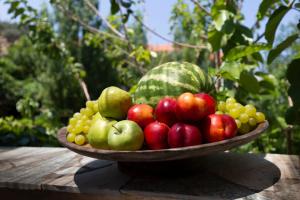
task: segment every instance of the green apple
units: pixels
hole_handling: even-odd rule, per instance
[[[115,120],[111,121],[104,119],[98,118],[100,119],[96,119],[92,124],[90,128],[87,136],[89,142],[92,147],[104,149],[109,149],[108,140],[108,132],[110,128],[111,128],[113,124],[118,123]]]
[[[119,88],[112,86],[103,90],[98,100],[98,105],[100,114],[104,117],[116,119],[121,120],[121,119],[125,119],[127,114],[128,109],[131,107],[132,103],[131,97],[129,93]]]
[[[112,126],[109,130],[108,137],[108,144],[112,150],[125,150],[132,151],[141,149],[142,146],[144,141],[144,136],[143,131],[139,126],[138,124],[133,121],[127,120],[123,120],[119,122],[118,122]]]

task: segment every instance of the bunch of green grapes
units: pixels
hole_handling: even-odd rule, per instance
[[[239,133],[244,134],[254,129],[258,123],[262,123],[265,119],[265,115],[261,112],[257,112],[255,107],[253,105],[249,104],[248,104],[244,106],[237,102],[234,98],[230,97],[228,98],[227,98],[225,102],[221,100],[218,104],[218,110],[215,114],[227,114],[234,118],[236,122],[238,129]]]
[[[85,108],[81,108],[79,112],[74,113],[73,117],[69,118],[69,123],[67,127],[68,134],[67,137],[67,141],[69,142],[73,142],[78,145],[82,145],[86,143],[87,139],[86,140],[86,135],[88,132],[91,125],[92,119],[94,115],[98,112],[98,105],[97,101],[88,101],[86,102],[86,106]]]

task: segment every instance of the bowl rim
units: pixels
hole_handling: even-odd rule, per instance
[[[100,149],[94,148],[89,145],[80,146],[73,143],[68,142],[66,139],[67,131],[66,127],[62,127],[58,132],[57,137],[60,144],[73,151],[86,156],[110,160],[139,161],[139,160],[148,161],[163,160],[163,156],[165,156],[166,160],[177,160],[172,158],[172,153],[176,153],[176,154],[185,152],[185,153],[198,151],[199,153],[196,155],[204,155],[215,152],[227,150],[231,148],[236,147],[249,142],[257,138],[261,134],[268,128],[269,124],[267,120],[263,122],[258,124],[255,129],[247,133],[242,135],[238,135],[232,138],[216,142],[208,143],[197,145],[185,147],[174,148],[155,150],[146,150],[126,151],[110,150]],[[138,156],[142,155],[145,157],[135,159],[134,156]],[[187,158],[190,156],[186,155],[187,156],[176,156],[182,158]],[[208,152],[201,152],[201,150]],[[126,156],[131,156],[127,158]],[[194,157],[193,155],[189,157]],[[166,155],[170,154],[170,156]]]

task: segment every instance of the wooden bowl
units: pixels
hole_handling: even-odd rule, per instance
[[[61,144],[71,150],[77,153],[82,155],[99,159],[119,161],[122,162],[146,162],[167,161],[185,159],[211,154],[217,152],[221,152],[247,143],[255,139],[267,129],[268,125],[268,121],[264,121],[257,126],[254,130],[246,134],[237,136],[233,138],[217,142],[204,144],[193,146],[179,148],[175,148],[158,150],[149,150],[127,151],[106,150],[93,148],[89,144],[82,146],[77,145],[73,143],[67,142],[66,138],[67,132],[66,127],[61,128],[58,132],[58,139]]]

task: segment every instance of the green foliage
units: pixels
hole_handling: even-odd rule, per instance
[[[268,64],[272,63],[273,60],[283,51],[287,48],[291,46],[295,41],[296,40],[300,37],[299,36],[298,34],[294,34],[288,37],[282,42],[270,51],[268,55],[267,62]]]
[[[263,50],[269,50],[270,48],[270,46],[265,44],[254,44],[250,45],[240,45],[233,48],[228,52],[226,56],[226,60],[231,61],[233,61],[241,58],[247,56],[252,55],[255,53],[259,52]]]
[[[275,38],[275,34],[279,24],[285,15],[291,8],[292,7],[283,6],[281,6],[277,9],[276,9],[270,17],[266,25],[265,33],[265,37],[269,44],[273,44],[274,38]]]
[[[33,120],[27,118],[17,119],[13,117],[6,117],[4,118],[0,118],[0,145],[3,146],[46,146],[44,145],[51,146],[57,146],[58,142],[56,138],[56,134],[57,128],[50,127],[52,125],[46,124],[42,119],[42,123],[38,120],[33,121]]]

